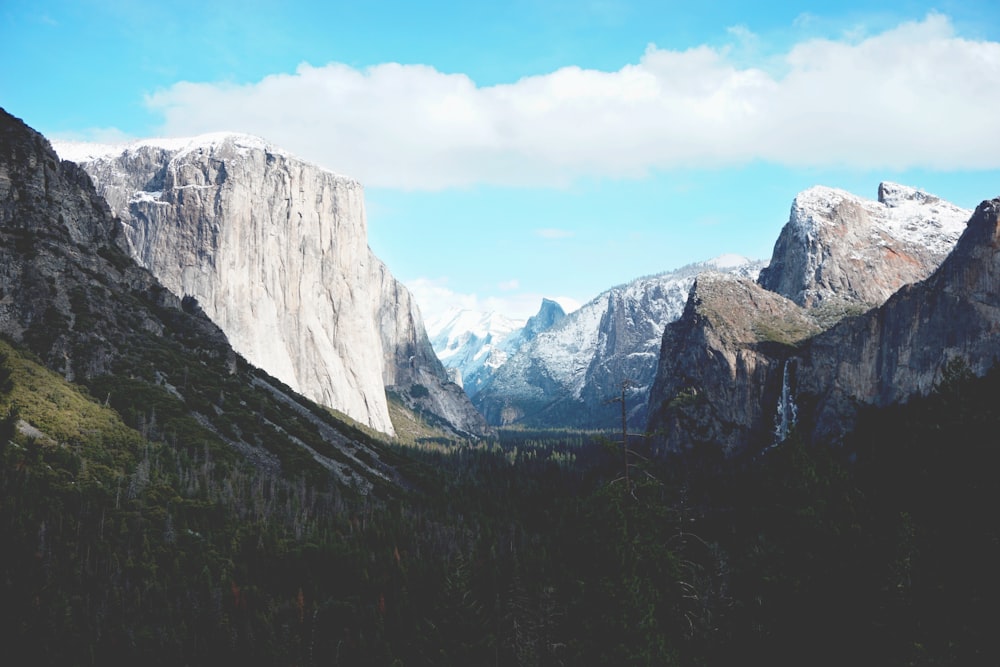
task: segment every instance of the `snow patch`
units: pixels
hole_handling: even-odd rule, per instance
[[[171,159],[176,160],[190,153],[201,151],[212,154],[224,146],[230,146],[241,151],[258,151],[298,161],[342,179],[353,180],[349,177],[307,162],[255,135],[233,132],[215,132],[189,137],[158,137],[142,139],[126,143],[113,144],[69,141],[55,141],[51,144],[61,159],[79,163],[84,163],[105,159],[109,160],[144,148],[160,149],[172,154]]]

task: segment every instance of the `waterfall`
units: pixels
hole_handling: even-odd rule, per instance
[[[785,440],[796,423],[797,415],[797,409],[791,388],[790,378],[791,364],[790,360],[785,360],[783,366],[781,394],[777,406],[775,421],[775,445]]]

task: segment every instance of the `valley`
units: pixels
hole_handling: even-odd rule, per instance
[[[428,331],[413,297],[368,247],[362,187],[252,137],[230,133],[62,155],[25,123],[2,111],[0,152],[0,642],[24,664],[691,665],[995,664],[992,603],[999,593],[996,469],[1000,338],[1000,198],[967,211],[914,188],[883,181],[874,200],[820,185],[798,194],[768,262],[725,255],[608,289],[570,314],[549,298],[524,322],[457,312]]]

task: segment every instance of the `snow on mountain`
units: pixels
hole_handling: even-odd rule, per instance
[[[759,284],[804,306],[813,307],[825,304],[848,303],[871,307],[882,303],[903,285],[924,280],[954,247],[972,212],[910,187],[884,181],[879,185],[877,202],[835,188],[816,186],[799,193],[792,204],[789,220],[777,239],[769,266],[761,274]]]
[[[738,269],[749,262],[747,258],[737,254],[727,253],[708,260],[703,264],[711,266],[723,271],[729,269]]]
[[[455,382],[462,386],[470,397],[478,391],[486,377],[492,370],[506,362],[511,349],[516,349],[517,341],[507,339],[523,328],[527,320],[512,319],[495,312],[484,312],[454,308],[426,324],[433,349]]]
[[[1000,334],[998,224],[999,199],[981,203],[974,214],[926,193],[892,183],[881,183],[877,202],[829,187],[812,187],[796,196],[789,217],[776,242],[769,266],[760,273],[758,284],[740,280],[697,280],[681,318],[666,329],[656,380],[650,392],[647,431],[655,435],[650,447],[663,451],[687,451],[693,444],[713,443],[725,457],[774,445],[778,427],[795,404],[800,435],[806,442],[838,443],[868,406],[884,406],[930,392],[940,381],[950,361],[961,360],[974,374],[983,374],[994,362]],[[681,392],[700,397],[693,401],[676,401]]]
[[[113,158],[131,152],[137,152],[146,147],[170,152],[175,159],[191,151],[203,151],[212,152],[224,144],[232,147],[263,151],[284,157],[294,158],[293,155],[257,136],[234,132],[214,132],[191,137],[169,138],[162,137],[141,139],[125,143],[98,143],[67,141],[54,141],[53,145],[61,159],[81,163],[103,158]]]
[[[764,263],[732,255],[723,255],[715,259],[686,266],[671,272],[641,278],[608,290],[521,346],[473,396],[473,402],[491,424],[500,425],[519,422],[531,425],[555,425],[604,428],[614,423],[614,408],[606,401],[619,393],[622,382],[629,382],[628,407],[632,418],[638,422],[644,419],[645,399],[655,373],[663,331],[667,323],[680,317],[695,276],[706,271],[715,271],[755,279]]]

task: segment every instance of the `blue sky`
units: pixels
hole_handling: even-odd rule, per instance
[[[880,180],[908,183],[970,208],[1000,192],[1000,11],[995,0],[952,2],[804,2],[763,9],[765,3],[514,0],[510,2],[169,2],[6,0],[0,8],[0,105],[51,138],[110,141],[232,130],[257,134],[309,160],[365,183],[371,247],[416,294],[427,319],[449,304],[529,316],[543,296],[581,303],[616,284],[729,252],[766,259],[797,192],[819,183],[874,197]]]

